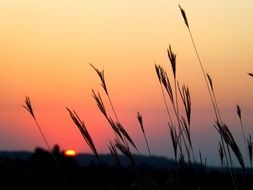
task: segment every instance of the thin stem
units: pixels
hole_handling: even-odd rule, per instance
[[[219,120],[222,121],[221,117],[218,106],[216,97],[215,92],[216,91],[212,91],[213,93],[214,103],[216,107],[217,115]]]
[[[222,122],[218,107],[218,105],[216,99],[215,94],[213,90],[211,90],[209,83],[208,85],[208,80],[204,70],[203,65],[201,60],[193,37],[191,31],[189,27],[187,27],[187,28],[189,32],[192,43],[194,47],[194,48],[198,61],[201,68],[202,73],[208,89],[209,94],[212,104],[213,108],[217,121],[221,123],[222,125]],[[230,168],[229,171],[229,172],[231,176],[235,190],[237,190],[238,189],[235,181],[235,178]],[[227,144],[227,149],[229,156],[230,165],[232,166],[233,165],[232,162],[230,152],[228,145]],[[224,147],[225,149],[225,146]]]
[[[228,144],[227,145],[226,143],[229,156],[229,159],[231,167],[229,170],[230,175],[232,179],[232,180],[235,190],[239,190],[238,189],[235,176],[234,177],[233,167],[233,163],[230,151]]]
[[[110,104],[114,114],[116,121],[119,122],[119,119],[118,118],[115,110],[110,97],[108,93],[107,96],[109,100]]]
[[[177,118],[178,124],[179,125],[180,125],[179,112],[178,98],[177,87],[176,81],[176,77],[174,77],[174,81],[175,95],[176,108],[175,113]]]
[[[114,129],[113,128],[114,135],[115,135],[117,140],[120,141],[120,139],[118,138],[120,138],[118,134],[116,133]],[[109,118],[107,116],[106,118],[107,120],[110,125],[111,125],[111,122]]]
[[[151,152],[149,146],[146,136],[145,132],[143,132],[143,133],[145,140],[148,151],[150,156],[151,156]]]
[[[175,97],[175,102],[172,102],[173,107],[176,117],[178,125],[179,132],[181,129],[182,131],[182,127],[180,122],[179,113],[178,99],[177,88],[176,79],[176,75],[174,78]],[[188,148],[186,144],[185,145],[185,149],[187,154],[188,154]],[[182,137],[184,141],[185,144],[185,142],[184,136],[182,133]],[[182,152],[181,153],[183,154],[183,151],[181,150]],[[176,101],[176,105],[175,107],[175,103]],[[189,158],[189,155],[188,156]]]
[[[189,32],[192,43],[197,57],[199,63],[201,68],[202,72],[203,75],[208,89],[209,95],[210,96],[213,107],[217,121],[221,121],[219,111],[217,111],[218,109],[216,106],[217,104],[214,97],[212,96],[212,92],[208,83],[208,81],[204,70],[203,65],[198,52],[197,48],[195,44],[195,42],[190,29],[188,26],[187,28]]]
[[[241,118],[240,119],[240,123],[242,131],[243,136],[246,149],[247,149],[247,144],[245,134],[243,122]]]
[[[34,120],[41,135],[46,145],[49,152],[51,152],[51,148],[42,130],[36,119],[34,117]]]
[[[168,114],[170,123],[172,124],[173,123],[172,120],[168,107],[168,104],[166,100],[165,95],[161,82],[160,83],[161,88],[163,99],[165,104],[166,110]]]
[[[118,118],[114,107],[110,97],[109,93],[106,93],[109,101],[114,114],[115,118],[118,123],[120,123]],[[125,136],[123,134],[123,142],[125,145],[125,146],[129,148],[129,145]],[[137,151],[138,153],[138,150]]]
[[[232,161],[230,152],[228,144],[226,142],[226,146],[225,147],[225,143],[222,135],[220,135],[221,137],[221,141],[223,149],[226,162],[226,168],[228,172],[229,173],[232,180],[232,182],[234,186],[235,190],[239,189],[238,188],[236,184],[234,175],[232,169],[233,164]],[[230,164],[230,168],[229,166]]]
[[[41,135],[47,147],[49,152],[52,157],[55,164],[59,172],[63,182],[67,190],[70,190],[69,185],[66,180],[62,170],[57,160],[53,154],[51,152],[51,148],[41,128],[35,117],[33,117],[34,120]]]

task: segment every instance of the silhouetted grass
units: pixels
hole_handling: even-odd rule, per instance
[[[35,116],[32,106],[32,104],[29,97],[27,96],[25,99],[25,105],[22,106],[30,113],[32,117],[35,122],[38,129],[47,147],[49,152],[51,152],[51,148],[48,141],[41,128]],[[52,157],[55,165],[56,165],[57,168],[60,176],[66,189],[70,189],[67,181],[66,180],[61,168],[57,160],[53,154],[51,154]]]
[[[142,116],[138,111],[137,113],[137,118],[139,122],[141,128],[145,141],[149,154],[151,157],[151,152],[149,147],[148,140],[147,140],[144,128]]]
[[[219,181],[218,176],[222,176],[226,178],[226,183],[229,183],[228,188],[243,189],[243,182],[249,178],[244,177],[245,172],[240,176],[235,170],[233,160],[233,154],[244,172],[248,169],[245,163],[246,156],[242,154],[241,149],[229,128],[222,119],[218,104],[213,81],[211,76],[206,72],[193,37],[185,10],[179,4],[179,9],[190,36],[191,41],[209,94],[215,118],[214,127],[217,131],[220,138],[218,144],[218,151],[222,167],[226,168],[228,175],[223,174],[210,175],[207,171],[207,158],[203,159],[203,156],[200,150],[197,151],[199,160],[196,159],[194,145],[191,133],[191,124],[192,108],[191,95],[189,87],[185,85],[181,85],[177,77],[177,56],[171,46],[167,49],[167,54],[171,72],[173,77],[170,79],[167,73],[167,69],[158,64],[155,64],[155,70],[161,90],[162,96],[168,117],[168,128],[173,149],[175,159],[178,164],[175,171],[173,171],[169,174],[166,173],[166,180],[162,181],[164,184],[160,183],[156,175],[144,173],[136,163],[135,157],[132,149],[138,153],[140,153],[134,140],[128,132],[126,127],[122,125],[115,109],[105,77],[105,72],[90,64],[98,76],[107,101],[109,101],[110,106],[106,107],[104,103],[103,97],[104,96],[92,89],[92,95],[98,108],[114,132],[115,138],[110,140],[108,146],[110,153],[118,168],[122,169],[119,153],[123,154],[129,161],[131,165],[132,173],[135,177],[132,183],[134,189],[164,189],[164,187],[175,189],[184,189],[188,186],[182,183],[186,182],[190,184],[190,189],[213,189],[212,184],[204,184],[213,180]],[[99,154],[93,140],[88,131],[85,124],[79,117],[76,112],[66,108],[72,120],[82,135],[86,143],[99,161]],[[249,164],[252,170],[253,150],[253,145],[250,133],[247,139],[243,122],[241,108],[237,104],[236,112],[239,119],[245,146],[249,160]],[[26,96],[24,107],[31,115],[35,122],[37,127],[47,146],[49,153],[51,150],[50,146],[35,116],[30,99]],[[144,137],[148,152],[151,158],[151,151],[144,127],[143,119],[141,114],[137,111],[137,118],[142,133]],[[107,111],[108,109],[112,109],[112,115]],[[218,184],[214,189],[224,186]],[[206,178],[212,176],[210,181]],[[109,182],[109,186],[111,189],[111,182]],[[252,77],[252,73],[247,74]],[[230,177],[230,181],[228,180],[228,176]],[[105,181],[109,180],[106,177]]]

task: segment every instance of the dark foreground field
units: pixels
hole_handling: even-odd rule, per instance
[[[56,146],[52,154],[40,148],[35,149],[34,153],[26,152],[0,152],[0,178],[1,184],[0,189],[15,189],[19,190],[38,189],[124,189],[172,189],[170,190],[193,189],[213,190],[222,189],[235,189],[231,177],[225,169],[215,168],[204,168],[200,166],[188,165],[177,165],[176,162],[160,157],[156,157],[134,156],[137,166],[133,167],[129,164],[126,158],[120,156],[120,164],[114,164],[116,163],[110,155],[100,156],[99,165],[97,160],[94,156],[85,154],[74,157],[65,157]],[[244,190],[249,189],[253,189],[253,184],[252,171],[248,170],[246,172],[235,170],[236,182],[239,188]],[[56,158],[58,165],[55,162],[54,158]]]

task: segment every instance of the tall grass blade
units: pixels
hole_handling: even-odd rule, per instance
[[[93,69],[95,70],[99,77],[101,81],[101,85],[105,91],[108,96],[108,92],[105,80],[104,74],[104,70],[101,71],[96,68],[96,67],[91,64],[90,64]]]
[[[32,106],[32,104],[29,97],[27,95],[25,98],[25,105],[22,106],[30,113],[33,118],[40,133],[47,147],[48,151],[48,152],[52,153],[50,145],[39,124],[35,116]],[[69,185],[66,180],[62,170],[57,160],[53,154],[51,154],[53,160],[59,172],[59,174],[65,186],[65,188],[69,190]]]
[[[167,92],[172,103],[174,104],[174,100],[173,93],[169,78],[168,77],[167,73],[161,66],[159,67],[160,73],[160,80],[162,83],[164,87]]]
[[[188,87],[184,85],[183,85],[181,90],[179,85],[178,83],[178,88],[182,101],[184,105],[185,111],[187,118],[187,120],[190,127],[191,115],[191,99],[190,92]]]
[[[177,160],[177,156],[178,142],[178,137],[176,129],[169,123],[170,133],[171,138],[174,152],[175,159]]]
[[[70,116],[72,119],[74,123],[78,128],[86,142],[90,148],[97,158],[98,158],[98,154],[94,143],[84,123],[79,117],[76,113],[75,111],[71,111],[70,109],[66,107],[67,111],[69,112]]]
[[[190,35],[191,40],[197,57],[199,64],[201,68],[202,73],[206,84],[212,104],[217,121],[221,122],[221,118],[219,112],[219,108],[218,110],[216,99],[212,96],[215,94],[211,92],[215,92],[213,91],[212,81],[210,80],[211,78],[208,79],[205,73],[205,71],[201,60],[196,46],[191,31],[189,27],[188,22],[185,11],[182,9],[180,5],[179,6],[180,10],[183,17],[189,33]],[[210,89],[211,87],[212,89]]]
[[[119,166],[120,168],[121,164],[120,159],[118,154],[116,146],[110,141],[109,148],[111,154],[114,160],[118,167]]]
[[[105,80],[104,74],[104,70],[101,71],[95,67],[91,64],[90,64],[94,70],[95,70],[99,77],[102,83],[103,84],[101,84],[107,96],[109,101],[115,117],[117,122],[119,122],[119,120],[114,107],[110,96],[108,92]]]
[[[176,54],[172,52],[171,45],[169,45],[169,49],[167,49],[167,53],[170,61],[173,72],[174,78],[176,78]]]
[[[134,142],[129,135],[122,125],[121,123],[117,122],[116,123],[116,124],[120,132],[128,141],[136,150],[139,154],[139,151],[136,146]]]
[[[160,65],[156,65],[155,63],[155,68],[156,72],[160,85],[162,93],[163,98],[167,113],[169,118],[169,121],[172,125],[172,120],[171,115],[169,110],[167,101],[165,97],[165,95],[162,84],[162,74],[161,74],[163,69],[162,69]],[[170,87],[169,91],[171,92],[168,92],[170,97],[171,95],[173,100],[173,95],[171,87]],[[171,97],[170,98],[171,100]]]
[[[242,118],[241,109],[239,105],[236,106],[236,111],[239,118],[242,132],[245,145],[246,149],[247,148],[247,144],[245,134],[243,122]]]
[[[251,137],[251,135],[249,135],[249,137],[247,140],[248,154],[249,154],[251,169],[252,167],[253,153],[253,143]]]
[[[232,134],[227,126],[227,125],[224,124],[222,125],[218,123],[216,124],[216,128],[221,135],[224,140],[229,147],[231,148],[235,155],[243,170],[244,168],[245,170],[245,166],[243,158],[240,150],[237,144],[234,139]]]
[[[184,117],[181,118],[181,124],[182,122],[181,126],[184,128],[182,130],[184,131],[190,146],[191,148],[192,146],[192,144],[190,132],[190,125],[188,125]]]
[[[29,96],[25,97],[25,105],[22,106],[30,113],[33,118],[40,133],[46,145],[49,152],[51,152],[51,148],[47,139],[38,122],[37,121],[37,120],[33,111],[32,104],[29,97],[27,97]]]
[[[118,139],[119,141],[118,136],[123,142],[124,140],[123,136],[122,136],[118,126],[117,125],[111,118],[108,118],[108,121],[113,130],[115,134],[117,139]]]
[[[142,132],[143,133],[147,148],[150,156],[151,156],[151,152],[149,146],[146,136],[144,129],[142,116],[138,111],[137,113],[137,118],[139,122]]]
[[[219,154],[221,162],[221,165],[225,164],[224,163],[224,152],[223,147],[221,142],[219,142],[219,147],[218,151],[219,149]]]
[[[129,147],[128,147],[124,144],[120,142],[117,140],[115,140],[115,145],[120,152],[128,158],[131,162],[131,163],[135,165],[135,162],[131,153]]]
[[[96,94],[93,89],[92,91],[92,95],[95,100],[97,105],[99,109],[103,114],[106,118],[108,118],[106,110],[102,99],[99,93]]]

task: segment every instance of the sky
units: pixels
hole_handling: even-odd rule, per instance
[[[177,4],[182,6],[186,12],[191,30],[202,61],[205,69],[212,77],[216,95],[222,117],[224,121],[229,127],[239,145],[243,146],[240,124],[235,109],[237,104],[241,106],[246,133],[253,133],[253,120],[252,116],[253,108],[253,78],[248,77],[247,72],[253,72],[253,11],[253,4],[251,0],[231,1],[206,0],[208,1],[144,0],[135,1],[131,0],[78,0],[74,1],[66,0],[43,1],[35,0],[0,1],[0,150],[33,150],[36,146],[46,147],[44,142],[32,118],[22,106],[26,95],[30,97],[36,117],[51,146],[58,143],[62,149],[74,149],[80,152],[90,152],[81,135],[72,122],[65,107],[73,108],[85,123],[97,147],[99,154],[108,152],[108,142],[114,139],[113,133],[105,119],[98,109],[92,95],[92,89],[100,93],[110,114],[112,113],[98,77],[89,64],[91,63],[100,69],[104,69],[107,86],[119,118],[143,154],[147,154],[145,143],[136,116],[138,110],[142,115],[146,132],[152,154],[173,158],[173,152],[167,123],[168,119],[159,83],[157,79],[154,67],[155,63],[164,66],[172,81],[172,72],[166,51],[170,44],[177,55],[177,77],[180,83],[189,86],[192,100],[192,119],[191,128],[193,143],[197,153],[199,149],[210,165],[218,162],[218,134],[213,126],[215,119],[207,89],[190,38]]]

